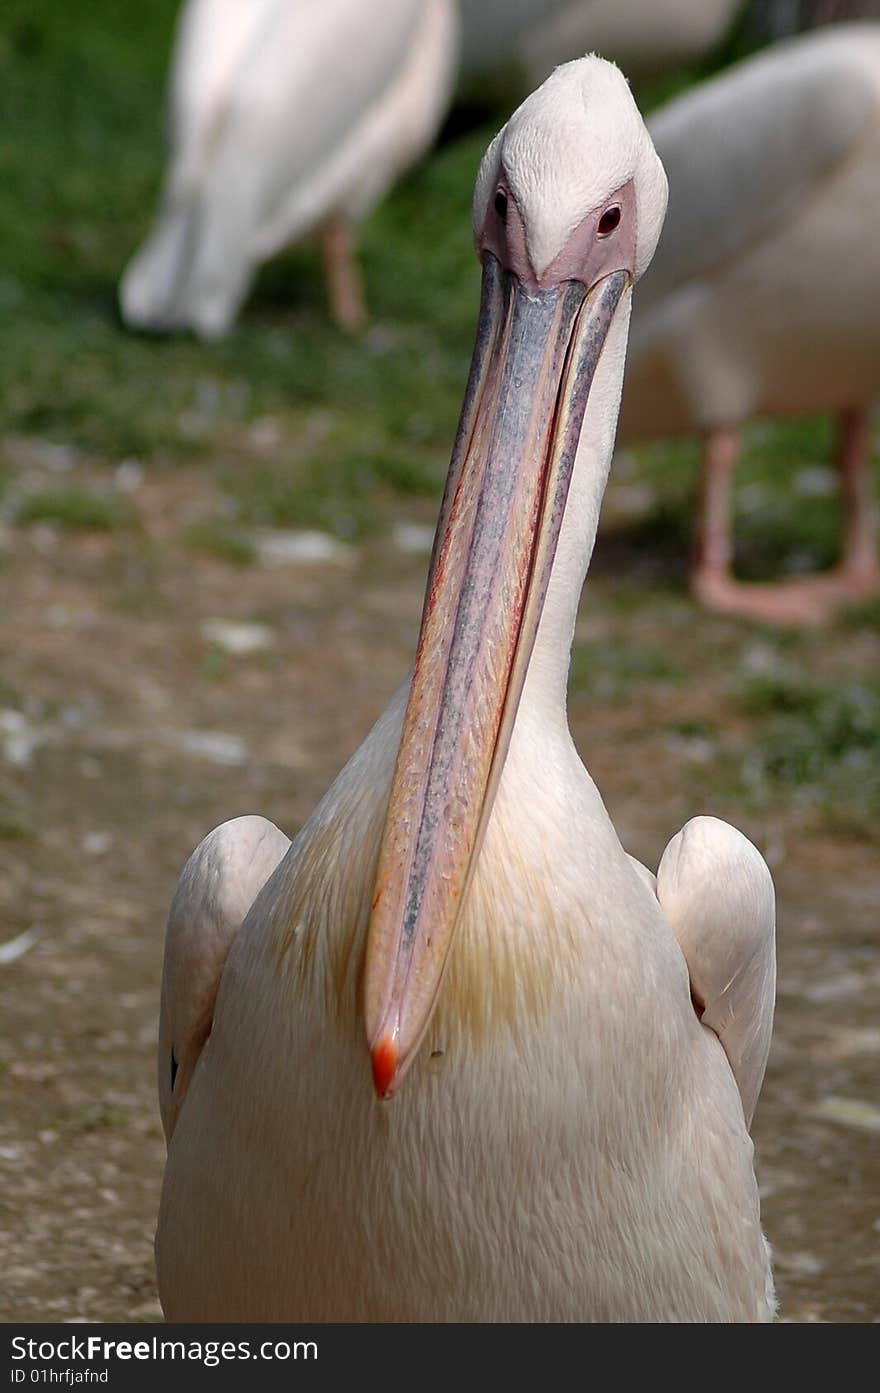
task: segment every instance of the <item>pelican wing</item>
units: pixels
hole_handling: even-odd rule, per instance
[[[206,835],[184,866],[172,903],[166,932],[160,1015],[158,1070],[160,1110],[167,1141],[170,1137],[201,1050],[211,1030],[218,989],[229,949],[256,896],[289,849],[290,841],[274,824],[258,816],[245,816],[224,823]]]
[[[670,192],[667,216],[654,262],[638,293],[637,314],[685,283],[712,272],[771,231],[811,194],[831,170],[846,160],[861,138],[880,117],[880,36],[875,25],[848,25],[778,45],[660,107],[647,124],[668,175]]]
[[[715,1032],[725,1050],[741,1094],[746,1122],[750,1124],[762,1083],[770,1046],[775,1000],[775,893],[769,869],[757,849],[736,829],[718,819],[703,816],[692,819],[669,843],[658,866],[657,895],[687,962],[694,998],[701,1011],[702,1023]]]
[[[238,75],[272,23],[281,0],[188,0],[180,12],[174,41],[169,89],[170,136],[176,158],[195,170],[207,160],[212,140],[218,128]]]
[[[268,214],[289,191],[323,166],[387,86],[404,61],[420,18],[421,0],[382,0],[381,6],[364,6],[361,0],[300,0],[299,4],[275,3],[271,22],[251,49],[230,93],[224,117],[221,159],[246,170],[249,161],[261,175],[261,208]]]
[[[241,154],[256,158],[262,168],[297,180],[320,164],[393,77],[404,58],[419,20],[420,0],[383,0],[379,6],[366,7],[356,0],[190,0],[182,11],[175,39],[170,89],[171,139],[175,157],[204,177],[225,143],[241,144]]]
[[[534,24],[519,38],[520,61],[533,80],[540,80],[556,65],[592,50],[619,64],[629,78],[681,65],[703,55],[721,38],[742,0],[664,0],[661,5],[654,0],[566,0],[540,24]]]

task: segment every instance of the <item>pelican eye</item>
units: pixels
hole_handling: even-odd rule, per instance
[[[173,1048],[171,1054],[171,1088],[173,1092],[176,1077],[178,1070],[178,1063]]]
[[[497,214],[502,221],[506,221],[507,210],[508,206],[508,199],[506,194],[503,190],[499,189],[496,193],[494,200],[494,207]]]
[[[597,228],[597,235],[600,237],[606,237],[612,233],[618,226],[621,220],[621,209],[619,205],[613,205],[606,209],[599,220]]]

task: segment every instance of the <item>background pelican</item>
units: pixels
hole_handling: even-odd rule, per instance
[[[770,1044],[774,983],[773,886],[761,856],[737,831],[708,817],[693,820],[669,843],[655,879],[626,854],[569,736],[565,687],[574,624],[612,451],[633,285],[652,257],[667,200],[664,174],[621,73],[597,58],[563,66],[515,114],[487,151],[476,182],[473,232],[483,263],[483,293],[474,357],[438,527],[414,672],[292,843],[258,818],[224,824],[197,849],[184,872],[168,925],[159,1068],[169,1148],[157,1237],[159,1289],[169,1319],[543,1320],[769,1319],[775,1303],[747,1132]],[[195,1025],[222,969],[217,934],[230,942],[207,1041]],[[267,876],[239,930],[241,904]]]
[[[591,49],[617,61],[630,79],[690,63],[704,56],[723,38],[742,6],[742,0],[652,0],[568,0],[557,8],[547,24],[535,28],[520,45],[521,58],[530,76],[539,81],[562,59]]]
[[[462,13],[462,58],[464,87],[476,95],[489,84],[490,90],[527,90],[543,80],[557,64],[592,50],[617,62],[631,79],[685,64],[704,56],[722,39],[742,5],[742,0],[460,0]]]
[[[434,138],[451,95],[457,57],[458,24],[454,0],[386,0],[366,6],[357,0],[189,0],[182,13],[175,42],[170,85],[171,157],[154,229],[123,275],[119,291],[122,316],[132,328],[192,329],[207,339],[223,335],[236,317],[257,265],[311,231],[321,235],[330,308],[339,325],[354,329],[364,320],[364,308],[351,230]]]
[[[698,596],[716,608],[772,621],[822,620],[835,602],[862,598],[880,590],[871,471],[870,408],[880,392],[880,243],[870,230],[880,223],[880,25],[864,23],[830,28],[781,43],[667,104],[650,119],[650,131],[670,177],[670,210],[654,264],[638,297],[621,418],[622,440],[701,432],[705,445],[692,584]],[[838,415],[842,541],[840,566],[829,575],[769,587],[737,584],[732,578],[731,481],[739,449],[739,427],[753,416],[830,411]]]

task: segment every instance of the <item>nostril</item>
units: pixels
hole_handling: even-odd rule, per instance
[[[507,214],[508,202],[507,194],[500,188],[496,193],[494,201],[494,208],[501,221],[505,223]]]
[[[605,237],[609,235],[617,228],[621,220],[621,209],[619,205],[613,205],[606,209],[599,220],[597,228],[597,235],[601,237]]]

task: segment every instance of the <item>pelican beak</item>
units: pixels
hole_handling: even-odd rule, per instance
[[[527,289],[488,251],[484,252],[481,308],[472,366],[436,534],[416,659],[378,864],[365,961],[365,1018],[377,1095],[387,1097],[396,1091],[427,1029],[502,770],[548,586],[591,384],[613,316],[631,276],[625,271],[612,271],[590,288],[572,279],[546,289]]]

